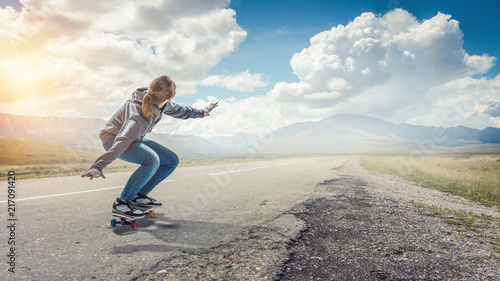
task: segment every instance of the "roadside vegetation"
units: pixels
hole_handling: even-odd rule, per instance
[[[398,155],[367,155],[360,158],[361,165],[368,170],[399,176],[416,182],[425,187],[431,188],[465,197],[489,206],[495,205],[500,207],[500,154],[436,154],[424,156]]]
[[[468,212],[459,210],[453,210],[423,203],[413,200],[409,202],[415,206],[417,212],[427,216],[436,217],[442,219],[446,223],[455,227],[455,229],[460,235],[469,236],[475,236],[481,244],[485,244],[485,243],[491,247],[490,254],[485,256],[477,255],[473,259],[480,260],[490,259],[497,263],[500,263],[500,218],[491,216],[484,214],[476,214],[472,212]]]
[[[407,155],[368,155],[360,157],[360,164],[368,170],[399,176],[411,180],[422,186],[439,190],[468,198],[488,206],[496,206],[500,209],[500,154],[441,154],[437,154],[416,157]],[[453,210],[423,203],[415,200],[410,201],[415,207],[416,211],[424,215],[439,218],[449,225],[453,226],[460,235],[469,236],[475,236],[479,242],[491,247],[490,253],[485,255],[475,255],[474,259],[481,261],[489,260],[500,264],[500,218],[482,214],[477,214],[460,210]]]
[[[16,174],[16,180],[22,179],[45,178],[50,177],[71,176],[80,175],[88,170],[93,162],[82,163],[74,163],[38,165],[0,165],[0,181],[4,181],[8,179],[8,172],[13,170]],[[131,164],[120,160],[109,165],[106,169],[105,174],[111,172],[129,171],[137,168],[137,165]]]
[[[0,156],[0,180],[7,180],[9,171],[14,171],[16,175],[16,179],[22,179],[76,175],[81,174],[88,169],[93,162],[101,155],[98,154],[79,150],[65,146],[48,142],[25,140],[17,140],[0,138],[0,145],[2,149]],[[119,160],[109,166],[109,171],[121,171],[133,169],[136,165],[130,164],[124,161]]]

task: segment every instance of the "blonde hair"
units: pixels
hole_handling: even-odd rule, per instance
[[[162,75],[154,79],[150,84],[148,88],[148,93],[143,97],[142,107],[143,113],[146,117],[150,117],[154,116],[153,106],[154,104],[158,105],[162,103],[166,100],[172,98],[174,94],[173,88],[174,82],[170,77],[166,75]]]

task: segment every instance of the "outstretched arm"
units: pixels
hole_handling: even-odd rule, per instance
[[[187,106],[183,106],[170,101],[170,102],[167,103],[163,113],[169,116],[179,119],[200,118],[204,118],[204,111],[202,110]]]

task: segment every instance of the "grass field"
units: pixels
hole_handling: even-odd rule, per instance
[[[88,170],[93,162],[88,163],[74,163],[42,165],[0,165],[0,181],[4,181],[8,179],[8,172],[13,170],[16,174],[16,180],[22,179],[41,178],[65,176],[73,176],[82,174]],[[128,171],[136,169],[138,165],[128,163],[124,161],[118,160],[111,164],[106,168],[105,173],[113,172]]]
[[[0,147],[2,148],[2,152],[0,155],[0,165],[22,165],[59,164],[81,162],[89,162],[95,160],[100,155],[93,153],[87,152],[54,143],[38,141],[8,139],[4,138],[0,138]]]
[[[81,174],[88,169],[91,165],[100,155],[95,153],[87,152],[61,145],[47,142],[24,140],[19,140],[0,138],[0,145],[2,152],[0,155],[0,180],[7,180],[9,171],[14,171],[17,178],[25,179],[30,178],[49,177],[75,175]],[[138,166],[121,160],[117,160],[109,166],[108,171],[118,171],[129,170]]]
[[[500,154],[436,154],[424,156],[401,155],[397,156],[392,155],[388,156],[376,156],[368,155],[360,157],[360,164],[367,169],[372,171],[395,175],[414,181],[423,186],[459,195],[482,203],[489,206],[495,205],[500,207]]]

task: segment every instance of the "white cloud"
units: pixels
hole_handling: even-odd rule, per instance
[[[25,103],[15,101],[14,91],[20,92],[34,104],[47,101],[47,107],[36,110],[38,115],[61,115],[64,107],[72,106],[74,113],[81,116],[105,116],[111,113],[103,109],[112,102],[117,104],[128,98],[130,93],[138,86],[147,86],[154,77],[167,73],[178,83],[178,94],[193,94],[198,83],[206,76],[206,72],[237,48],[246,39],[246,32],[236,23],[234,11],[227,8],[229,0],[192,0],[184,1],[162,0],[150,1],[114,0],[108,1],[32,0],[22,2],[25,7],[19,14],[10,8],[0,9],[0,33],[2,52],[0,56],[0,79],[3,86],[1,92],[2,96],[8,96],[7,103],[0,104],[0,112],[11,112],[14,108],[18,114],[33,114],[34,106],[24,109]],[[9,70],[4,63],[19,65],[23,61],[29,61],[31,81],[22,85],[21,81],[5,80]]]
[[[466,77],[453,80],[430,89],[427,94],[428,95],[432,105],[427,108],[414,117],[408,120],[408,123],[427,125],[435,125],[438,121],[440,126],[452,127],[461,125],[481,129],[488,126],[498,126],[500,119],[498,113],[498,106],[500,103],[500,86],[498,83],[500,80],[500,75],[497,75],[494,79]]]
[[[252,92],[258,88],[266,87],[269,83],[264,75],[260,74],[251,74],[248,70],[244,72],[241,72],[226,76],[224,75],[216,75],[210,76],[201,81],[200,85],[207,86],[216,86],[232,90],[243,92]]]
[[[274,130],[289,124],[289,118],[278,107],[274,107],[268,103],[269,99],[264,96],[253,96],[241,100],[237,100],[232,97],[226,99],[218,100],[219,106],[212,111],[210,117],[206,117],[202,120],[197,119],[181,120],[170,118],[164,118],[161,123],[155,127],[155,132],[174,134],[196,135],[204,137],[221,136],[231,136],[239,132],[243,132],[255,134],[262,136],[270,133]],[[209,97],[205,100],[200,99],[192,105],[197,108],[203,108],[211,102],[217,101],[214,97]]]
[[[290,64],[301,82],[297,83],[278,83],[269,93],[275,104],[288,107],[299,112],[314,111],[321,108],[326,117],[338,113],[364,114],[396,122],[416,120],[434,110],[435,102],[445,100],[447,95],[461,94],[454,90],[441,93],[431,90],[451,81],[486,73],[494,64],[495,58],[487,55],[479,56],[468,55],[463,48],[463,35],[456,20],[451,19],[451,16],[439,13],[432,18],[420,22],[405,10],[397,9],[379,17],[371,13],[364,13],[345,26],[341,25],[320,33],[311,38],[309,47],[294,55]],[[434,119],[434,125],[444,125],[444,120]],[[305,114],[304,118],[315,116],[315,114]]]
[[[351,88],[349,82],[342,78],[337,77],[333,77],[327,82],[327,86],[329,90],[337,90],[339,91]]]

